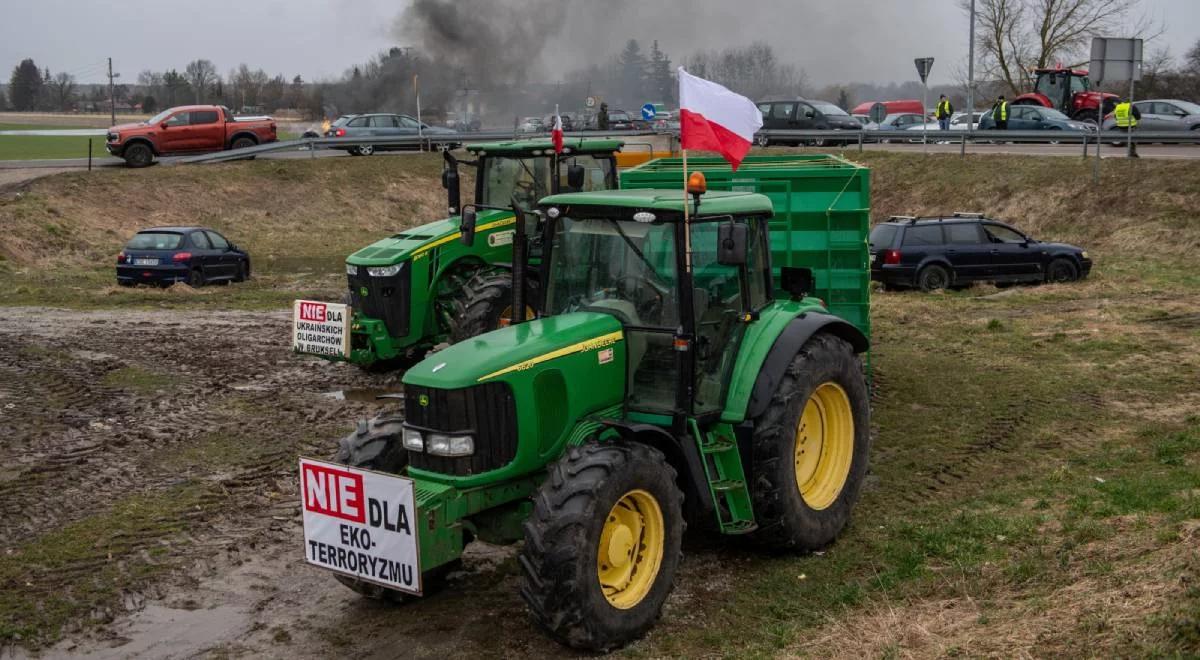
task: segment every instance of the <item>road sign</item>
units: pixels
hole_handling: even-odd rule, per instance
[[[646,103],[641,109],[642,118],[647,121],[651,121],[655,118],[657,111],[653,103]]]
[[[869,119],[876,124],[881,124],[888,115],[886,104],[876,102],[869,110]]]
[[[586,107],[591,108],[596,106],[597,101],[595,96],[588,96],[585,101]]]
[[[934,63],[934,58],[930,57],[926,58],[918,58],[914,60],[917,70],[922,82],[925,83]]]
[[[1143,39],[1136,39],[1095,37],[1092,42],[1091,57],[1088,73],[1091,81],[1097,85],[1102,82],[1115,83],[1141,80],[1143,55]]]

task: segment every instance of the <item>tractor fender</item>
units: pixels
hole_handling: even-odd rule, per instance
[[[765,359],[752,390],[746,412],[746,419],[754,419],[765,411],[783,378],[785,371],[801,348],[810,338],[819,332],[828,332],[850,343],[856,353],[869,351],[869,340],[853,325],[829,313],[807,312],[799,315],[788,324],[777,338]]]
[[[626,422],[622,420],[608,418],[597,420],[600,424],[617,432],[624,441],[637,442],[656,448],[664,454],[669,462],[683,478],[685,489],[685,502],[696,502],[701,509],[698,513],[702,517],[711,518],[715,509],[705,470],[696,440],[687,438],[680,439],[656,425]]]

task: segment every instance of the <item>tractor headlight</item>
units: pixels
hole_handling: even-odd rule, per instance
[[[430,433],[426,445],[427,453],[434,455],[454,457],[463,456],[471,456],[474,452],[473,437],[469,435],[450,435]]]
[[[421,452],[425,449],[423,437],[420,431],[405,427],[403,430],[403,444],[404,448],[413,451]]]
[[[396,275],[401,271],[403,265],[402,263],[384,267],[368,267],[367,270],[368,274],[373,277],[388,277]]]
[[[358,267],[355,265],[347,263],[345,267],[347,275],[352,276],[358,276]]]

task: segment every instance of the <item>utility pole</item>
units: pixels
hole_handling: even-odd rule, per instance
[[[116,124],[115,119],[115,92],[114,79],[121,75],[118,73],[114,74],[112,68],[112,57],[107,58],[108,66],[109,91],[110,99],[110,126]]]
[[[967,125],[969,133],[973,131],[974,104],[974,89],[975,85],[974,76],[975,52],[976,0],[971,0],[970,9],[969,48],[967,103],[968,111]]]

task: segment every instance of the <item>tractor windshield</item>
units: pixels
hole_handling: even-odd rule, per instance
[[[620,320],[625,328],[627,344],[629,405],[631,409],[653,412],[671,411],[679,377],[672,341],[680,322],[677,299],[675,224],[659,222],[646,223],[606,218],[579,218],[561,217],[554,224],[546,298],[547,314],[554,315],[582,311],[606,313]]]
[[[523,157],[503,156],[490,156],[484,159],[482,168],[483,188],[480,203],[493,206],[508,207],[514,195],[523,208],[530,209],[542,198],[554,192],[551,188],[552,172],[552,159],[549,155]],[[611,158],[587,154],[560,157],[560,174],[559,189],[563,192],[587,192],[615,188]],[[577,189],[570,188],[566,173],[571,166],[583,167],[584,173],[582,186]]]

